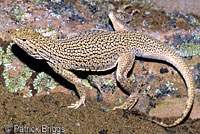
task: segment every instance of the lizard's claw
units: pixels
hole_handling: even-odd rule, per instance
[[[83,104],[85,106],[86,106],[85,103],[86,96],[82,96],[79,101],[78,101],[75,103],[73,103],[69,106],[66,108],[72,108],[77,109],[78,108]]]

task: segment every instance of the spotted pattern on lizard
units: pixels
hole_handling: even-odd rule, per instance
[[[84,86],[81,81],[82,80],[69,70],[97,71],[104,71],[108,70],[117,66],[117,80],[125,90],[129,92],[130,95],[126,102],[120,106],[113,109],[119,108],[126,109],[132,107],[136,103],[139,98],[133,94],[135,92],[132,92],[133,84],[129,78],[127,78],[127,74],[132,67],[135,59],[135,57],[141,57],[153,59],[162,60],[167,62],[171,64],[176,68],[177,68],[182,75],[186,83],[188,90],[188,98],[186,107],[181,117],[177,119],[174,123],[169,125],[152,120],[156,123],[164,127],[171,127],[175,126],[183,121],[190,111],[192,107],[194,98],[194,82],[191,74],[188,67],[182,58],[175,53],[169,46],[157,40],[150,37],[133,32],[129,31],[125,25],[121,22],[117,21],[115,17],[114,12],[110,12],[109,16],[115,27],[119,31],[102,31],[94,30],[85,32],[71,38],[63,40],[57,40],[43,36],[39,33],[34,30],[29,28],[21,29],[18,31],[12,33],[11,36],[12,40],[20,47],[25,50],[28,54],[38,59],[45,59],[50,66],[57,73],[64,77],[65,79],[74,84],[81,99],[67,108],[79,108],[82,104],[85,105],[86,91]]]

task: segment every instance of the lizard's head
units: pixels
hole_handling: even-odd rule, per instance
[[[39,33],[32,29],[26,28],[25,29],[21,29],[12,33],[11,34],[10,36],[13,41],[21,48],[24,50],[30,55],[37,59],[41,59],[43,58],[39,55],[38,50],[38,38],[41,36],[40,33]]]

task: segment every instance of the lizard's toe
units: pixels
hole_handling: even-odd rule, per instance
[[[79,101],[78,101],[75,103],[73,103],[69,106],[66,108],[72,108],[77,109],[78,108],[83,104],[85,106],[86,106],[85,103],[85,98],[87,97],[83,96],[82,96]]]

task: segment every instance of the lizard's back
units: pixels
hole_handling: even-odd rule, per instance
[[[112,68],[117,64],[117,60],[121,53],[126,53],[128,52],[136,54],[137,56],[141,56],[146,57],[142,53],[147,53],[147,56],[152,55],[151,50],[158,59],[161,57],[157,57],[156,53],[162,53],[161,50],[166,50],[167,46],[162,43],[158,42],[158,41],[147,36],[141,35],[137,33],[131,32],[110,32],[98,31],[94,31],[87,31],[86,33],[82,33],[66,40],[59,40],[53,43],[48,43],[51,45],[50,50],[44,50],[47,48],[46,46],[40,50],[48,51],[52,54],[47,57],[49,62],[57,62],[59,61],[65,68],[74,70],[99,71],[103,71],[108,70]]]

